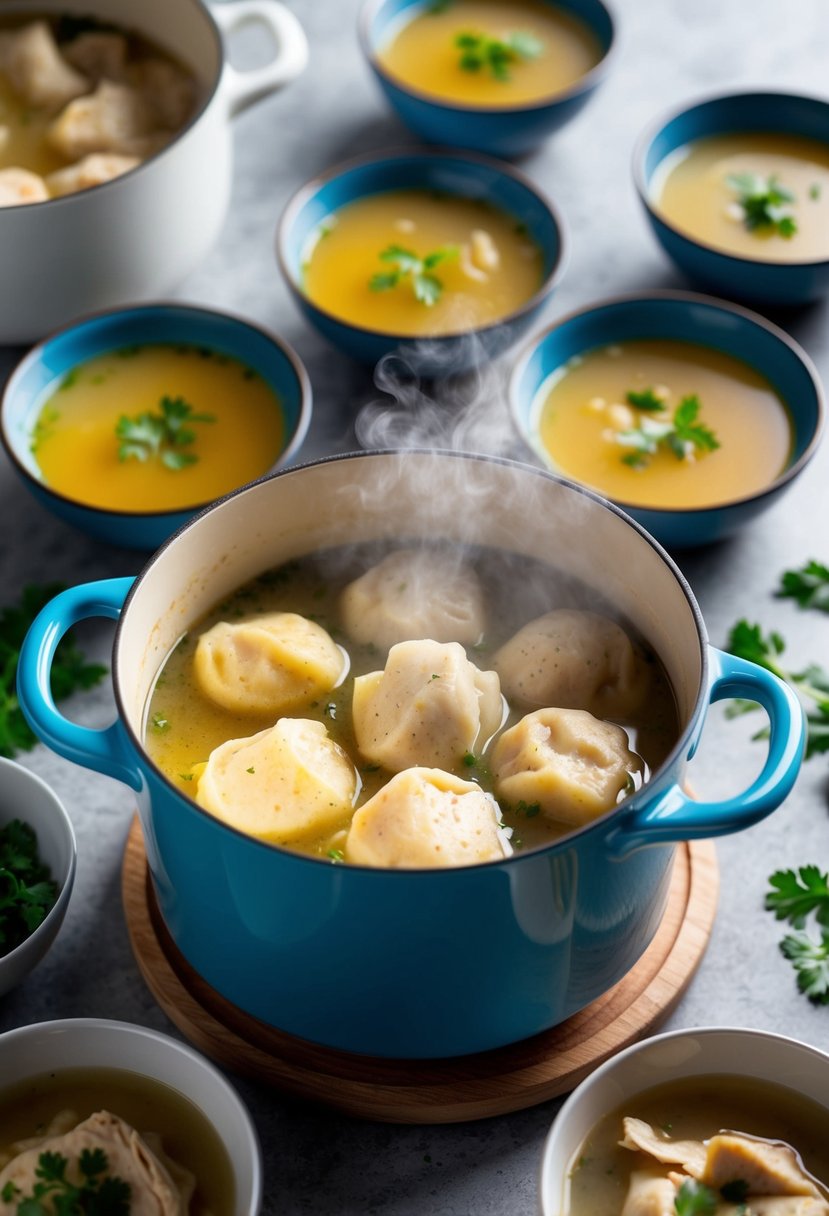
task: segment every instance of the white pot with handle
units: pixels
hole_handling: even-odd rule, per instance
[[[298,77],[307,62],[307,41],[297,18],[278,0],[243,0],[209,9],[198,0],[142,0],[140,6],[121,0],[50,0],[37,10],[89,15],[141,34],[182,63],[197,79],[201,100],[193,117],[168,146],[137,168],[101,186],[45,202],[0,209],[0,343],[21,343],[35,340],[81,314],[165,294],[197,265],[218,237],[227,209],[232,178],[232,116]],[[226,39],[240,25],[255,21],[265,25],[272,36],[276,51],[268,64],[245,73],[228,62]],[[4,4],[4,14],[27,11],[26,3]]]

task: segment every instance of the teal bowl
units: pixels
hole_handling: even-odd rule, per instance
[[[283,415],[285,445],[269,473],[289,463],[299,450],[310,424],[312,407],[311,385],[306,370],[295,352],[278,337],[237,316],[188,304],[158,303],[105,311],[73,323],[33,348],[15,369],[7,383],[0,405],[0,438],[15,470],[34,498],[62,520],[100,540],[124,547],[153,550],[209,502],[196,502],[183,509],[134,512],[90,506],[59,493],[45,484],[32,451],[32,431],[38,412],[72,369],[99,355],[140,344],[193,345],[236,358],[259,374],[278,395]]]
[[[689,279],[724,296],[763,305],[796,306],[814,301],[829,292],[829,258],[797,262],[780,262],[734,255],[684,233],[663,217],[653,199],[653,184],[667,157],[700,138],[729,133],[780,133],[810,138],[829,144],[829,100],[774,91],[752,91],[714,96],[675,110],[655,121],[638,139],[633,156],[634,183],[654,233],[665,252]]]
[[[599,44],[601,58],[593,68],[570,86],[536,102],[523,102],[509,106],[489,107],[441,100],[400,80],[385,69],[378,59],[378,52],[395,29],[417,10],[428,6],[428,0],[368,0],[361,11],[359,33],[362,50],[386,99],[407,127],[428,143],[469,149],[497,156],[512,157],[526,154],[576,116],[593,95],[606,76],[615,44],[615,28],[612,14],[603,0],[550,0],[551,5],[580,20],[590,29]]]
[[[506,164],[472,154],[427,150],[373,154],[337,166],[302,186],[286,206],[277,230],[277,256],[283,275],[300,310],[325,338],[355,360],[372,365],[387,355],[400,354],[419,375],[437,376],[466,371],[480,364],[482,358],[495,358],[527,333],[541,313],[560,278],[565,265],[566,241],[562,219],[555,207],[530,180]],[[347,322],[311,302],[303,289],[303,262],[320,226],[341,207],[367,196],[404,189],[420,189],[486,202],[515,218],[542,250],[543,278],[538,290],[523,305],[492,324],[422,339],[374,330]]]
[[[521,439],[547,469],[558,470],[540,439],[540,416],[550,378],[571,359],[596,348],[632,340],[666,339],[692,343],[738,358],[770,381],[788,408],[793,434],[791,455],[784,471],[760,493],[703,508],[644,508],[628,502],[613,500],[669,549],[693,547],[724,539],[774,504],[796,479],[816,451],[824,424],[824,397],[817,371],[804,350],[776,325],[742,307],[693,293],[660,291],[613,298],[563,318],[532,340],[520,355],[510,378],[509,397],[511,416]]]

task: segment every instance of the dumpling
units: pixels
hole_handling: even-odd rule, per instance
[[[79,34],[62,48],[64,58],[96,85],[103,77],[115,82],[124,79],[128,47],[126,37],[116,32],[92,30]]]
[[[538,804],[542,815],[556,821],[574,825],[583,825],[614,807],[628,782],[628,774],[642,772],[644,762],[629,748],[627,735],[621,727],[599,720],[583,710],[548,708],[529,714],[499,737],[492,752],[491,765],[498,797],[509,804]]]
[[[225,822],[243,832],[273,842],[287,842],[312,833],[333,829],[352,808],[358,787],[357,771],[343,749],[330,738],[323,723],[304,719],[282,718],[276,725],[247,738],[230,740],[213,750],[197,784],[196,798],[198,804]]]
[[[350,862],[385,868],[428,868],[461,866],[502,859],[512,853],[506,834],[499,824],[499,811],[495,800],[478,786],[435,768],[411,768],[396,775],[354,814],[344,853]]]
[[[633,1171],[630,1176],[629,1186],[620,1216],[675,1216],[676,1212],[675,1202],[678,1190],[668,1178],[656,1176],[644,1171]]]
[[[484,630],[484,608],[482,588],[474,569],[451,554],[442,550],[402,549],[393,552],[344,589],[340,602],[341,620],[348,635],[359,643],[372,643],[385,651],[400,641],[427,638],[440,642],[476,643]]]
[[[47,200],[50,196],[45,181],[40,176],[22,168],[13,167],[0,170],[0,207],[12,206],[35,203]]]
[[[49,25],[44,20],[37,20],[17,30],[0,34],[0,66],[15,93],[30,106],[55,110],[88,91],[89,82],[63,59]]]
[[[47,139],[54,149],[73,162],[95,152],[108,152],[129,155],[147,156],[170,138],[167,132],[160,141],[153,109],[141,93],[128,85],[103,79],[94,91],[70,102],[50,126]]]
[[[630,639],[621,627],[607,617],[587,611],[557,609],[528,623],[495,654],[493,664],[499,674],[504,692],[509,700],[526,707],[552,706],[586,710],[600,717],[626,717],[642,697],[636,658]]]
[[[193,80],[173,64],[157,58],[150,58],[137,63],[132,69],[131,80],[151,107],[159,124],[171,130],[178,130],[188,119],[193,109],[195,98],[195,88]]]
[[[141,162],[139,158],[107,153],[92,153],[77,163],[61,170],[51,173],[46,180],[52,196],[58,197],[73,193],[102,184],[117,177],[138,166]]]
[[[194,670],[199,686],[210,699],[232,712],[275,715],[291,711],[328,692],[341,680],[346,670],[346,660],[341,650],[322,627],[300,615],[292,613],[272,613],[235,624],[220,622],[200,636],[194,656]]]
[[[498,676],[493,672],[482,672],[469,661],[462,646],[458,642],[440,643],[430,640],[400,642],[390,649],[385,669],[355,679],[353,694],[353,726],[359,750],[368,760],[394,772],[417,766],[453,769],[466,754],[481,749],[499,727],[504,716]]]

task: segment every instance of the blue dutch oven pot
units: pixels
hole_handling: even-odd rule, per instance
[[[451,453],[361,453],[286,470],[229,496],[186,525],[157,553],[137,580],[113,579],[77,587],[58,595],[35,620],[20,655],[18,696],[31,727],[60,755],[125,782],[136,794],[155,894],[166,926],[183,955],[210,985],[241,1009],[290,1034],[347,1051],[394,1057],[442,1057],[482,1051],[528,1037],[564,1020],[617,982],[644,952],[660,923],[670,881],[675,842],[737,831],[762,819],[788,795],[798,771],[804,743],[803,714],[793,692],[767,671],[709,647],[698,606],[679,570],[647,532],[601,498],[543,471],[499,459]],[[618,808],[555,844],[507,860],[451,870],[388,871],[336,864],[292,853],[245,836],[213,818],[171,785],[141,747],[147,701],[158,671],[175,643],[209,608],[251,577],[302,554],[349,542],[397,539],[401,544],[437,538],[461,544],[485,544],[545,561],[600,596],[647,640],[662,659],[675,693],[681,730],[676,746],[649,783]],[[686,762],[696,749],[709,702],[736,697],[755,699],[767,709],[772,726],[762,774],[740,796],[715,802],[694,802],[680,788]],[[90,616],[120,618],[112,656],[118,719],[97,731],[70,722],[57,711],[50,695],[49,672],[58,641],[73,624]]]

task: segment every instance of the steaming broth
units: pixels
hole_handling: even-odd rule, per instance
[[[181,793],[194,797],[203,764],[224,741],[251,736],[274,725],[274,713],[231,712],[207,697],[195,675],[194,663],[199,637],[222,621],[239,623],[272,611],[298,613],[322,625],[347,652],[350,663],[348,677],[328,694],[310,696],[293,711],[294,716],[320,722],[358,767],[360,785],[354,807],[362,807],[390,781],[391,773],[361,756],[355,735],[352,705],[355,678],[383,667],[389,650],[372,643],[359,644],[345,634],[339,600],[343,588],[378,562],[386,551],[367,545],[346,551],[330,550],[265,574],[219,604],[189,632],[169,656],[159,676],[148,705],[145,745],[150,756]],[[527,622],[552,608],[594,604],[596,597],[583,587],[570,585],[548,567],[498,551],[476,550],[469,557],[482,582],[487,617],[482,636],[466,646],[466,653],[478,669],[490,669],[496,650]],[[667,677],[653,652],[634,639],[641,696],[635,711],[620,719],[634,748],[654,771],[666,757],[678,734],[677,714]],[[552,823],[529,807],[500,802],[503,820],[513,831],[511,845],[519,851],[548,843],[570,830],[566,823]],[[315,831],[279,843],[314,856],[342,860],[343,842],[354,811],[351,807],[323,831]],[[490,769],[494,740],[476,756],[457,754],[452,773],[491,792],[495,786]],[[503,728],[513,725],[527,710],[511,705]],[[434,555],[456,551],[435,548]]]
[[[601,57],[599,43],[584,22],[554,4],[537,0],[451,0],[447,5],[416,7],[412,16],[379,51],[378,59],[383,68],[404,85],[441,100],[489,108],[537,102],[566,90],[595,66]],[[478,56],[466,56],[466,68],[462,64],[464,49],[456,41],[470,34],[501,41],[509,47],[512,35],[530,36],[525,56],[513,51],[510,60],[494,70],[485,61],[476,68],[472,66]]]
[[[661,215],[682,232],[729,254],[775,262],[799,262],[829,258],[829,144],[795,135],[767,133],[740,133],[702,138],[672,153],[656,172],[652,193],[654,204]],[[728,179],[747,174],[775,180],[794,197],[785,207],[797,227],[793,235],[785,237],[770,223],[747,228],[738,193]]]
[[[179,509],[210,501],[262,475],[271,467],[284,447],[284,423],[279,398],[264,379],[238,360],[207,348],[150,344],[108,352],[72,369],[39,411],[33,431],[32,448],[45,485],[69,498],[104,509],[132,512]],[[163,399],[184,401],[196,415],[212,421],[185,423],[193,439],[179,447],[167,444],[156,455],[139,448],[145,458],[125,458],[117,430],[120,418],[135,419],[147,412],[160,418]],[[163,460],[166,450],[193,462],[170,468]]]
[[[302,286],[311,301],[336,318],[377,332],[415,336],[433,336],[461,332],[497,322],[527,302],[541,286],[544,271],[542,253],[515,218],[483,202],[416,189],[371,195],[344,206],[320,226],[305,257]],[[428,294],[431,301],[416,296],[417,272],[390,256],[394,248],[426,261],[421,271],[439,286]],[[379,289],[377,276],[397,275],[397,283]],[[429,254],[448,254],[429,267]]]
[[[631,1115],[670,1135],[671,1140],[705,1140],[726,1128],[790,1144],[801,1155],[805,1168],[822,1181],[829,1181],[829,1111],[786,1087],[749,1078],[732,1076],[712,1076],[684,1079],[646,1091],[604,1117],[591,1132],[579,1150],[568,1183],[569,1194],[562,1216],[620,1216],[632,1171],[637,1170],[661,1171],[648,1156],[620,1147],[623,1118]]]
[[[717,351],[689,343],[659,339],[595,349],[570,362],[547,389],[539,417],[539,436],[557,469],[616,500],[643,507],[672,508],[708,507],[754,494],[770,485],[786,468],[792,447],[792,424],[785,405],[766,378],[741,361]],[[625,462],[636,451],[618,440],[628,430],[650,425],[645,419],[671,418],[681,399],[696,394],[700,404],[699,420],[712,432],[720,446],[714,450],[692,450],[682,460],[665,442],[638,467]],[[643,412],[627,404],[627,393],[649,389],[665,390],[663,411]]]
[[[44,1134],[55,1116],[64,1111],[72,1111],[80,1122],[97,1111],[105,1110],[119,1116],[141,1133],[153,1132],[161,1136],[164,1153],[196,1177],[196,1189],[189,1207],[189,1216],[234,1216],[234,1187],[231,1166],[225,1147],[204,1115],[187,1099],[170,1087],[139,1074],[103,1068],[68,1068],[39,1076],[12,1086],[5,1086],[0,1093],[0,1155],[14,1156],[11,1146],[18,1141]]]

